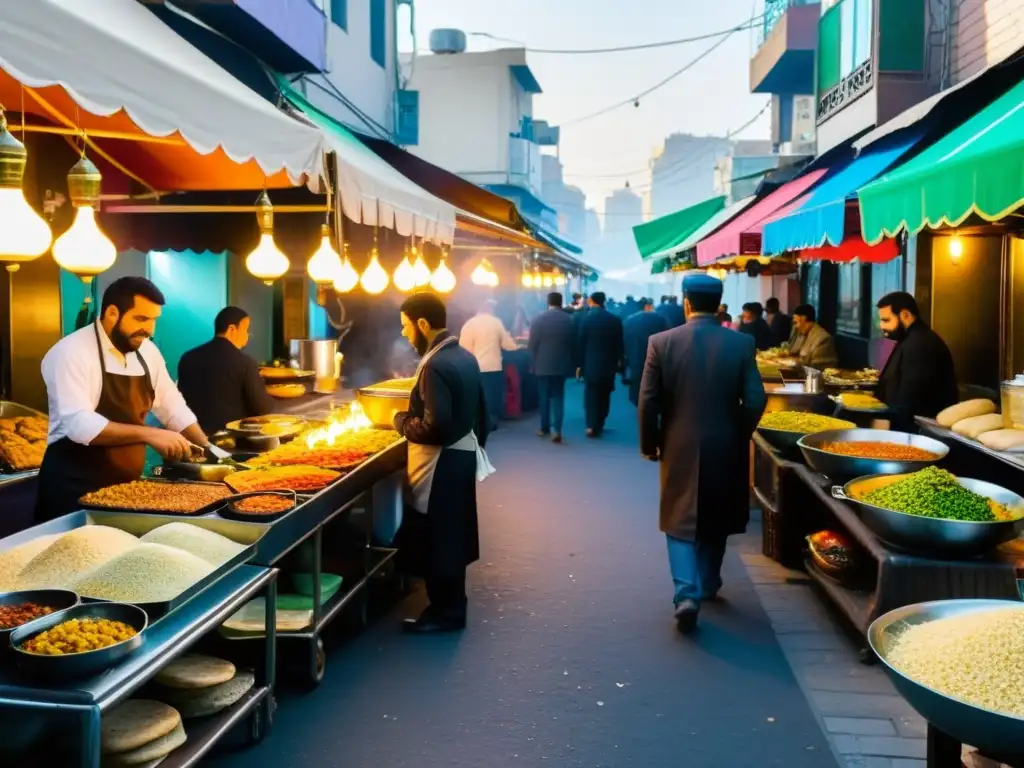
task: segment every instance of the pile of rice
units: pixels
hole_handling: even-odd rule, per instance
[[[112,527],[97,525],[88,525],[63,534],[28,562],[18,575],[16,582],[17,589],[66,588],[80,575],[99,565],[138,546],[140,541],[131,534]]]
[[[1024,610],[1017,608],[998,608],[993,610],[948,617],[910,627],[898,637],[888,659],[892,666],[908,677],[945,694],[986,709],[1024,717]]]
[[[219,534],[188,523],[173,522],[154,529],[141,537],[141,542],[159,544],[179,549],[198,557],[215,566],[221,565],[240,553],[245,547]]]
[[[58,538],[60,534],[52,534],[36,538],[0,553],[0,592],[13,591],[17,589],[17,580],[20,573],[29,562],[48,547]]]
[[[135,547],[94,568],[73,582],[69,587],[85,597],[132,603],[145,603],[171,600],[213,571],[213,567],[206,561],[188,552],[172,547],[154,543],[140,543]]]

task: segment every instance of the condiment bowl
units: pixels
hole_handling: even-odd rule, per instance
[[[51,614],[14,630],[10,636],[10,646],[13,650],[18,668],[28,676],[54,680],[90,677],[113,667],[142,645],[145,631],[148,625],[148,617],[145,611],[131,604],[110,602],[82,604]],[[72,654],[53,656],[31,653],[23,649],[23,645],[33,637],[66,621],[87,618],[105,619],[122,622],[137,631],[132,638],[101,649]]]
[[[80,604],[80,596],[74,592],[68,590],[54,589],[38,589],[0,593],[0,606],[16,605],[26,603],[33,603],[40,606],[52,608],[54,614]],[[50,616],[43,616],[30,622],[11,628],[0,628],[0,649],[4,650],[8,648],[8,638],[16,630],[47,618]]]
[[[1024,755],[1024,718],[983,708],[947,695],[908,677],[890,664],[889,657],[900,635],[910,627],[953,616],[960,616],[989,610],[1010,608],[1024,611],[1024,604],[1016,601],[966,599],[937,601],[914,604],[893,610],[876,619],[868,628],[867,639],[873,651],[883,663],[898,692],[924,719],[963,744],[969,744],[995,756],[1013,757]]]
[[[984,522],[952,520],[921,516],[884,508],[862,501],[863,497],[872,491],[903,479],[903,475],[876,475],[857,478],[841,486],[834,486],[831,493],[834,498],[852,503],[858,508],[861,519],[881,540],[896,549],[928,557],[944,557],[950,559],[970,559],[987,554],[998,545],[1017,537],[1024,528],[1024,519]],[[957,478],[960,484],[972,491],[1011,508],[1024,510],[1024,498],[997,485],[969,478]]]
[[[902,474],[911,473],[942,461],[949,454],[949,447],[938,440],[902,432],[872,429],[843,429],[815,433],[802,436],[797,443],[806,462],[812,469],[834,479],[846,479],[877,474]],[[837,454],[822,450],[820,446],[831,442],[881,442],[922,449],[935,454],[937,458],[928,460],[899,460],[875,458],[865,458]]]
[[[229,497],[227,505],[217,513],[222,517],[243,522],[272,522],[290,513],[297,507],[297,492],[289,490],[279,491],[257,491],[237,494]],[[236,506],[238,501],[259,496],[274,496],[286,498],[291,501],[292,506],[287,509],[278,512],[262,513],[249,512]]]

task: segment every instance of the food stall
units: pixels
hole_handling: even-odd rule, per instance
[[[412,381],[400,379],[357,394],[361,400],[312,416],[279,415],[242,420],[217,439],[224,453],[195,456],[192,462],[164,465],[160,474],[86,494],[80,511],[0,539],[0,640],[6,651],[0,658],[0,727],[6,754],[34,764],[43,759],[91,767],[155,754],[171,766],[193,764],[239,724],[248,721],[248,738],[259,741],[272,726],[278,642],[302,646],[306,681],[313,686],[323,677],[325,658],[320,632],[349,606],[365,622],[369,584],[395,556],[390,544],[399,520],[406,442],[384,425],[407,403]],[[119,739],[122,718],[139,728],[137,736]],[[199,682],[174,682],[181,668],[199,677]],[[87,622],[105,622],[114,628],[104,640],[104,629],[86,629]]]

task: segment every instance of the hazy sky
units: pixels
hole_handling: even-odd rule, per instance
[[[605,196],[628,180],[641,193],[650,180],[646,169],[653,150],[672,132],[721,135],[746,123],[764,106],[768,96],[749,94],[749,60],[755,41],[753,31],[740,31],[695,66],[639,103],[562,129],[560,153],[568,182],[585,189],[589,206],[603,212]],[[524,43],[527,47],[569,49],[620,46],[699,35],[736,26],[762,10],[763,0],[416,0],[416,26],[419,50],[427,50],[430,29],[453,26],[467,32],[484,32]],[[715,39],[644,51],[597,55],[528,54],[529,64],[545,92],[535,99],[534,116],[558,125],[632,97],[663,79],[715,43]],[[745,138],[768,138],[769,118],[767,113],[741,136]],[[513,45],[476,37],[469,37],[470,51]],[[412,47],[406,34],[401,44],[404,50]],[[399,23],[407,23],[404,10]]]

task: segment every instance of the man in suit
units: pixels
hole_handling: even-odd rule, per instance
[[[585,384],[585,399],[586,433],[588,437],[599,437],[603,431],[610,408],[610,397],[614,388],[615,376],[621,370],[624,353],[623,326],[621,319],[607,311],[605,307],[606,298],[604,292],[594,292],[590,298],[590,307],[581,325],[579,337],[581,374]]]
[[[654,311],[653,299],[642,299],[642,310],[624,320],[623,328],[625,349],[629,386],[629,400],[635,407],[638,403],[642,373],[647,353],[648,339],[655,334],[669,330],[668,322],[660,315]]]
[[[548,295],[548,309],[534,318],[530,326],[529,349],[532,369],[537,380],[540,412],[540,427],[538,434],[543,437],[551,436],[552,442],[561,443],[564,417],[564,395],[566,379],[572,376],[575,370],[576,328],[572,317],[563,310],[563,297],[561,293],[553,292]]]
[[[886,337],[897,342],[881,373],[877,395],[893,411],[890,420],[893,429],[906,430],[915,428],[914,416],[933,417],[945,408],[958,402],[959,396],[952,355],[944,340],[920,318],[920,311],[913,296],[905,292],[893,292],[882,297],[877,303],[881,329]]]
[[[720,570],[728,536],[744,532],[749,518],[748,487],[744,479],[748,474],[749,440],[766,406],[766,395],[755,363],[756,347],[750,336],[734,333],[718,325],[716,314],[722,294],[722,281],[703,275],[693,275],[684,279],[684,306],[688,323],[650,338],[639,398],[640,451],[646,458],[660,463],[661,490],[660,528],[667,535],[669,563],[674,585],[675,620],[681,632],[694,629],[702,600],[715,599],[721,586]]]
[[[820,370],[838,365],[838,356],[833,337],[822,327],[816,323],[816,313],[813,306],[805,304],[797,307],[793,312],[793,331],[789,352],[798,358],[802,365]]]
[[[764,307],[758,302],[748,302],[742,306],[742,320],[738,331],[750,336],[754,339],[757,350],[763,351],[772,348],[772,337],[770,328],[764,318]]]
[[[790,317],[781,311],[779,299],[775,297],[770,297],[765,304],[765,309],[766,313],[765,318],[770,330],[772,346],[777,347],[788,341],[791,335],[792,321]]]
[[[683,309],[679,306],[677,297],[673,295],[662,297],[662,302],[658,307],[656,311],[665,320],[668,327],[673,328],[684,324],[685,320]]]

